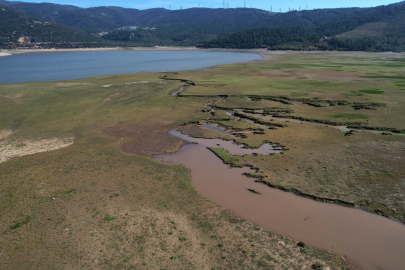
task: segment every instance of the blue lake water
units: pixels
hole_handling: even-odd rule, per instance
[[[37,53],[23,54],[0,57],[0,83],[34,82],[41,81],[55,81],[79,79],[97,76],[152,72],[175,71],[199,69],[220,65],[257,60],[263,58],[259,55],[254,53],[226,52],[185,51],[100,51],[98,52],[71,52]]]

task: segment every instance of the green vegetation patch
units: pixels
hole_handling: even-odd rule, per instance
[[[28,216],[22,221],[18,222],[11,226],[10,227],[11,231],[12,230],[19,228],[23,225],[28,223],[31,219],[31,218],[32,217]]]
[[[109,216],[107,213],[104,218],[104,221],[111,221],[117,219],[115,217]]]
[[[330,115],[330,117],[337,118],[342,118],[351,120],[356,119],[368,119],[369,117],[365,115],[359,114],[337,114],[335,115]]]
[[[390,61],[397,62],[405,62],[405,59],[403,58],[392,58],[394,59],[390,59]]]
[[[379,75],[373,75],[371,76],[362,76],[365,78],[379,78],[394,79],[405,79],[405,76],[395,76]]]
[[[405,82],[397,81],[396,84],[396,86],[401,87],[405,87]]]
[[[229,128],[237,131],[250,130],[262,130],[261,128],[256,125],[243,120],[240,120],[236,121],[233,120],[229,121],[221,121],[215,122],[222,126],[226,128]]]
[[[363,90],[359,90],[359,92],[370,94],[383,94],[384,92],[384,91],[377,89],[367,89]]]
[[[222,148],[218,148],[208,147],[208,149],[218,156],[224,163],[229,165],[232,167],[242,167],[243,165],[244,164],[240,163],[240,159],[238,155],[231,155],[227,150]]]
[[[218,110],[214,112],[213,111],[211,118],[209,119],[218,120],[226,120],[231,119],[231,117],[225,113],[227,112],[223,110]]]

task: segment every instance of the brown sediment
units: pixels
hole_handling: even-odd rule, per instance
[[[191,144],[182,147],[178,153],[155,156],[167,163],[182,164],[191,169],[192,181],[195,188],[200,194],[212,201],[226,208],[238,217],[249,220],[262,227],[291,237],[299,241],[335,252],[346,257],[349,262],[360,269],[401,269],[405,263],[403,252],[405,248],[405,226],[398,222],[360,210],[327,203],[322,203],[298,196],[292,193],[274,189],[256,182],[261,180],[246,177],[242,174],[253,174],[254,170],[247,168],[231,168],[223,163],[203,145]],[[259,192],[260,196],[249,191],[249,189]]]
[[[173,128],[171,126],[146,123],[121,123],[112,127],[104,128],[103,131],[108,135],[122,140],[120,147],[121,150],[126,153],[135,154],[145,156],[150,156],[157,153],[171,152],[176,151],[184,144],[183,140],[171,136],[167,133],[167,129]]]

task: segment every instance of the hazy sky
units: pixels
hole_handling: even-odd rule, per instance
[[[222,8],[223,6],[223,0],[140,0],[48,0],[17,0],[24,2],[34,2],[38,3],[43,2],[47,2],[61,4],[69,4],[85,8],[97,6],[119,6],[127,8],[145,9],[159,7],[163,7],[169,9],[169,5],[173,9],[179,9],[182,7],[183,9],[195,7]],[[295,0],[273,1],[249,0],[251,1],[246,1],[246,7],[251,7],[269,10],[271,5],[273,11],[280,11],[280,7],[283,12],[288,11],[289,8],[298,10],[299,8],[304,9],[308,6],[308,9],[323,8],[356,7],[365,7],[385,5],[401,1],[377,0],[346,0],[336,1],[314,0]],[[229,8],[244,7],[244,0],[230,0],[225,2],[225,6],[226,8],[229,2]]]

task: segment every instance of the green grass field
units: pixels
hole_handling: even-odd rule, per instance
[[[400,62],[389,54],[280,54],[275,60],[219,66],[204,70],[167,73],[169,77],[191,80],[197,85],[187,88],[178,98],[167,95],[183,87],[180,81],[159,79],[162,74],[144,74],[109,76],[62,82],[0,84],[0,152],[5,146],[14,157],[0,164],[0,231],[2,243],[0,249],[2,269],[301,269],[310,269],[318,260],[331,269],[350,269],[350,265],[333,253],[307,246],[303,249],[293,240],[258,227],[248,221],[237,221],[229,212],[198,195],[191,185],[189,169],[179,165],[166,165],[152,158],[153,154],[176,151],[182,146],[182,141],[167,134],[169,130],[191,122],[206,121],[219,124],[229,129],[246,130],[246,138],[238,138],[237,142],[256,147],[267,141],[281,144],[288,150],[282,155],[240,157],[236,162],[259,168],[258,175],[268,182],[296,189],[308,194],[351,202],[371,211],[378,211],[404,221],[405,203],[402,197],[404,173],[402,166],[405,152],[405,137],[398,135],[381,135],[363,131],[347,136],[332,128],[289,122],[283,128],[265,129],[263,134],[252,134],[255,124],[233,120],[222,110],[211,111],[209,104],[223,108],[267,109],[290,112],[285,115],[332,121],[358,121],[370,126],[404,129],[405,92],[401,90],[405,70]],[[37,152],[38,142],[53,139],[72,139],[72,144],[57,150]],[[231,137],[190,124],[181,127],[182,132],[201,137]],[[351,105],[328,106],[324,101],[318,108],[297,100],[310,98],[315,103],[320,100],[345,100]],[[353,110],[353,103],[385,103],[380,108]],[[272,100],[247,98],[253,95],[260,97],[286,97],[295,100],[287,104]],[[359,91],[376,89],[384,93],[369,93]],[[229,95],[221,101],[217,95]]]

